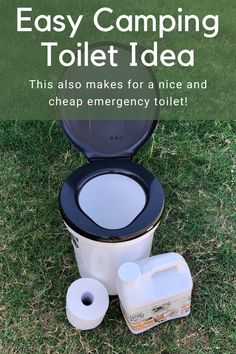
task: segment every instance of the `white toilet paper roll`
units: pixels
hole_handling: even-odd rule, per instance
[[[70,323],[76,328],[82,330],[86,330],[94,328],[98,326],[102,321],[108,308],[109,304],[109,299],[107,291],[104,285],[98,281],[94,279],[90,278],[82,278],[73,282],[69,287],[67,291],[66,300],[66,311],[67,317]]]

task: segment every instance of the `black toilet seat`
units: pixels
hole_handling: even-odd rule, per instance
[[[60,194],[60,210],[64,220],[71,229],[77,233],[85,237],[96,241],[107,242],[120,242],[134,239],[144,234],[157,225],[163,211],[164,205],[164,193],[161,185],[155,176],[149,171],[143,167],[136,164],[127,159],[108,159],[95,160],[79,168],[72,173],[63,184]],[[140,214],[126,227],[114,230],[104,228],[98,225],[83,212],[80,207],[78,201],[78,194],[81,188],[91,179],[97,176],[110,173],[117,173],[125,175],[137,181],[143,188],[146,194],[146,205]]]

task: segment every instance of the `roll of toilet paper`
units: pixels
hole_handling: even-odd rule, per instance
[[[76,328],[82,330],[87,330],[92,329],[98,326],[102,321],[108,308],[109,303],[109,299],[107,291],[104,285],[98,281],[94,279],[90,278],[82,278],[73,282],[69,287],[67,291],[66,300],[66,311],[67,317],[70,323]]]

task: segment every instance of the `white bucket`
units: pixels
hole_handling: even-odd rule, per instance
[[[74,249],[77,263],[81,277],[85,277],[94,278],[104,284],[108,291],[109,295],[117,295],[117,292],[115,282],[117,275],[117,270],[122,263],[135,261],[144,258],[149,257],[151,250],[154,233],[158,225],[158,224],[146,233],[132,240],[127,241],[110,243],[106,242],[95,241],[82,236],[74,231],[65,223],[66,226],[72,237],[72,242]]]

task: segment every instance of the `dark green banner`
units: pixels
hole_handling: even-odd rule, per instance
[[[1,119],[137,119],[185,119],[189,120],[206,119],[235,119],[235,87],[236,83],[235,64],[235,26],[236,6],[235,1],[180,1],[134,1],[46,1],[1,1],[1,62],[0,67],[1,89],[0,95]]]

